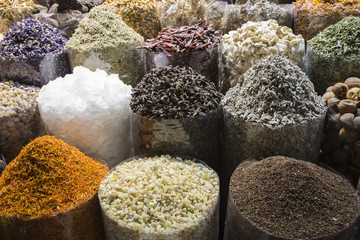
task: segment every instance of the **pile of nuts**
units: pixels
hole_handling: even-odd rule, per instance
[[[354,77],[350,77],[343,83],[339,82],[328,88],[326,93],[323,96],[327,103],[329,110],[326,131],[326,136],[322,148],[322,153],[321,160],[328,164],[336,170],[343,174],[355,185],[360,175],[360,78]]]

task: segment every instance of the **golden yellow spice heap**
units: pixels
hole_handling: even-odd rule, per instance
[[[125,23],[132,28],[146,39],[152,38],[156,37],[160,30],[160,23],[159,18],[157,12],[157,0],[105,0],[103,4],[104,5],[112,7],[115,7],[117,11],[120,15]]]
[[[295,5],[295,21],[294,26],[295,30],[295,34],[302,34],[305,40],[309,40],[315,36],[321,31],[327,27],[331,25],[336,23],[342,19],[349,16],[360,16],[360,0],[298,0],[294,3]]]
[[[31,11],[35,5],[33,1],[31,0],[0,0],[0,34],[6,35],[5,34],[12,23],[19,21],[26,17],[26,16],[30,16],[32,13]]]
[[[39,217],[52,215],[69,210],[91,199],[97,191],[101,181],[108,173],[107,167],[101,163],[87,156],[79,150],[52,136],[44,136],[37,138],[28,144],[20,153],[6,168],[0,178],[0,215],[9,217],[14,216],[31,219]]]

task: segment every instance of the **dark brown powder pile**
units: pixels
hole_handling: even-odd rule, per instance
[[[320,167],[314,164],[290,158],[279,156],[267,158],[261,161],[246,162],[236,169],[231,179],[230,188],[235,203],[240,212],[260,228],[275,235],[292,239],[306,239],[323,236],[338,232],[349,225],[355,218],[359,210],[359,205],[357,197],[351,185],[342,177]]]

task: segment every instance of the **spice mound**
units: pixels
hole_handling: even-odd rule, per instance
[[[119,227],[147,234],[174,234],[175,232],[190,231],[194,228],[201,228],[207,225],[204,221],[210,220],[213,216],[218,203],[219,191],[219,179],[216,173],[212,170],[199,163],[188,160],[182,160],[180,157],[174,158],[168,155],[150,158],[141,158],[124,163],[120,165],[103,180],[99,189],[99,195],[100,203],[107,216],[118,223]],[[194,239],[204,239],[199,236]]]
[[[268,20],[270,21],[254,22],[247,22],[235,31],[231,31],[227,34],[223,35],[222,40],[223,45],[222,54],[222,58],[226,72],[229,74],[231,86],[235,86],[239,77],[243,74],[253,65],[261,59],[267,56],[279,54],[288,57],[300,65],[304,54],[305,46],[304,39],[299,35],[294,35],[291,29],[287,27],[281,26],[274,20]]]
[[[316,36],[318,33],[327,27],[332,25],[338,22],[342,19],[349,16],[360,16],[360,0],[334,0],[330,1],[324,0],[298,0],[294,3],[295,7],[294,28],[296,33],[302,35],[305,40],[309,40]]]
[[[312,239],[331,235],[337,233],[351,224],[356,218],[359,211],[359,202],[356,194],[350,183],[341,176],[327,170],[312,163],[307,162],[280,156],[266,158],[261,161],[257,161],[245,162],[236,169],[232,176],[230,184],[230,189],[234,203],[239,211],[247,218],[258,227],[271,233],[289,239]]]
[[[72,48],[77,49],[81,51],[89,51],[93,49],[102,49],[106,47],[112,47],[117,46],[122,43],[130,43],[143,42],[143,38],[138,34],[131,28],[124,23],[121,19],[111,8],[103,6],[97,6],[91,10],[89,14],[81,21],[73,36],[67,43],[66,47],[72,49]]]
[[[45,136],[37,138],[28,144],[20,153],[6,168],[0,178],[0,214],[6,216],[10,217],[14,216],[31,219],[60,213],[73,208],[91,199],[97,191],[101,181],[107,174],[108,170],[106,166],[82,153],[77,149],[54,137],[50,136]]]
[[[145,117],[167,119],[188,117],[218,109],[220,101],[222,95],[216,90],[215,85],[196,72],[192,68],[182,67],[173,67],[160,67],[151,70],[133,90],[130,105],[131,109],[136,113]]]
[[[328,27],[308,42],[309,45],[315,53],[320,55],[322,57],[340,57],[355,58],[360,59],[360,38],[358,29],[360,28],[360,17],[348,17],[333,25]]]
[[[259,123],[263,123],[270,126],[284,125],[296,123],[301,123],[307,120],[313,119],[323,115],[326,111],[325,101],[315,92],[313,84],[306,75],[295,63],[285,57],[279,56],[271,56],[265,59],[261,60],[240,77],[239,82],[235,87],[229,89],[222,101],[222,105],[227,111],[237,115],[245,121]]]
[[[155,39],[148,39],[141,48],[158,52],[166,51],[171,52],[185,52],[196,51],[204,49],[210,50],[218,46],[220,42],[219,32],[206,25],[202,23],[190,26],[182,26],[178,28],[172,29],[163,29]]]
[[[0,33],[5,34],[8,30],[9,27],[15,22],[19,21],[23,19],[27,16],[31,16],[32,14],[32,10],[35,6],[34,1],[30,0],[1,0],[0,3]]]
[[[6,34],[4,39],[0,43],[0,57],[12,59],[37,59],[43,57],[49,53],[56,54],[60,54],[64,52],[64,48],[67,40],[60,34],[59,30],[53,27],[47,23],[41,20],[36,20],[29,17],[23,20],[12,25],[8,32]]]
[[[115,7],[119,13],[125,23],[132,28],[146,39],[155,37],[161,29],[159,17],[157,11],[157,5],[158,1],[154,0],[105,0],[104,5],[108,6]]]
[[[38,109],[38,106],[36,102],[36,98],[39,92],[39,88],[31,86],[23,85],[10,81],[0,82],[0,153],[3,153],[8,161],[12,160],[28,142],[39,135],[41,131],[41,122]]]

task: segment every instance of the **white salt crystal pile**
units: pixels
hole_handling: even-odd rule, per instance
[[[133,155],[133,151],[131,137],[130,119],[131,111],[129,105],[131,97],[131,86],[125,84],[119,79],[117,74],[108,75],[105,71],[97,69],[95,72],[83,67],[75,67],[73,73],[59,78],[42,87],[37,100],[42,120],[46,129],[47,134],[51,134],[76,147],[86,154],[96,159],[102,160],[106,161],[110,169],[121,161]]]

